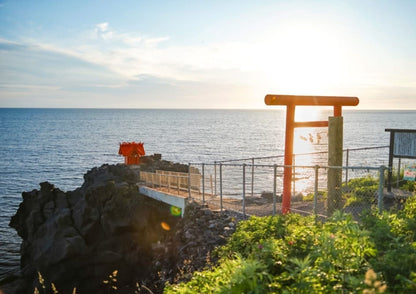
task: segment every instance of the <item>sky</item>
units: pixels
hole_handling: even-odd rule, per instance
[[[355,109],[416,109],[416,0],[345,0],[274,1],[216,0],[205,1],[77,0],[66,1],[36,0],[0,0],[0,107],[107,108],[209,108],[268,109],[264,102],[264,95],[271,94],[357,96],[361,102]]]

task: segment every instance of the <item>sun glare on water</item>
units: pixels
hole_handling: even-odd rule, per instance
[[[310,168],[303,168],[299,166],[305,166],[326,165],[327,159],[326,154],[319,153],[317,152],[328,151],[327,147],[328,139],[327,135],[328,129],[327,127],[308,127],[306,128],[295,128],[294,135],[294,150],[293,165],[297,166],[293,169],[293,177],[294,181],[292,190],[298,192],[304,192],[310,189],[310,178],[313,174],[314,170]],[[314,107],[297,106],[295,112],[295,122],[318,121],[327,121],[330,114],[328,110],[321,107],[312,106]]]
[[[323,127],[317,127],[315,128],[296,128],[294,136],[294,153],[299,154],[312,153],[327,150],[327,128]],[[295,122],[318,121],[326,121],[328,118],[328,110],[315,107],[303,107],[297,106],[295,113]],[[315,160],[316,156],[310,155],[297,156],[295,164],[298,165],[314,165],[318,163]]]

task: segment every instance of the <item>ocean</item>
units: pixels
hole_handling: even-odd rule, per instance
[[[161,153],[163,159],[184,163],[206,163],[228,159],[282,155],[284,150],[285,113],[283,109],[263,110],[217,110],[145,109],[18,109],[2,108],[0,112],[0,254],[0,279],[13,272],[19,267],[19,256],[20,240],[13,229],[8,227],[11,216],[15,214],[21,200],[21,192],[39,188],[39,182],[48,181],[64,191],[72,190],[82,185],[84,173],[92,168],[106,163],[111,164],[121,163],[125,160],[118,154],[119,143],[126,141],[143,142],[147,154]],[[385,128],[416,129],[416,111],[370,111],[344,110],[344,148],[356,148],[376,146],[385,146],[389,144],[389,133],[385,132]],[[295,134],[296,145],[306,147],[298,149],[298,153],[305,151],[325,151],[325,131],[321,131],[304,129]],[[388,162],[387,148],[373,150],[370,157],[368,152],[357,152],[351,159],[350,165],[379,166]],[[311,138],[316,139],[318,135],[324,143],[314,144]],[[329,112],[323,112],[320,116],[327,117]],[[310,115],[306,109],[305,117]]]

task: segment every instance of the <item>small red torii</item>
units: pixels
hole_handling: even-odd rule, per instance
[[[120,143],[119,154],[119,155],[123,155],[125,158],[125,164],[131,165],[132,164],[139,164],[140,162],[140,157],[145,156],[145,152],[142,141],[138,143],[134,142],[122,142],[124,143]]]
[[[284,172],[282,206],[282,214],[290,213],[291,199],[292,166],[293,162],[293,150],[294,128],[299,127],[328,127],[328,121],[295,122],[295,110],[296,106],[333,106],[333,115],[336,117],[342,117],[342,106],[357,106],[360,100],[356,97],[332,96],[314,96],[292,95],[276,95],[270,94],[265,96],[265,105],[286,105],[286,122],[285,145],[285,156],[284,163],[285,167]]]

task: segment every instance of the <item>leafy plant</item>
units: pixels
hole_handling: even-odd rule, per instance
[[[218,249],[216,253],[221,258],[219,264],[208,271],[194,273],[192,280],[188,284],[170,285],[165,289],[165,293],[249,293],[311,293],[414,293],[416,286],[416,196],[408,199],[404,209],[398,212],[368,213],[359,224],[351,215],[337,212],[324,223],[317,222],[311,217],[304,217],[293,214],[271,217],[252,217],[248,220],[240,222],[235,233],[231,237],[226,245]],[[371,187],[372,183],[371,179],[366,179],[367,186]],[[357,180],[350,188],[354,189],[354,184],[359,185]]]
[[[346,200],[345,207],[353,205],[362,204],[371,204],[375,200],[375,196],[378,190],[378,186],[379,184],[377,180],[370,176],[365,177],[353,179],[349,180],[347,184],[343,183],[343,192],[344,190],[343,198]]]

